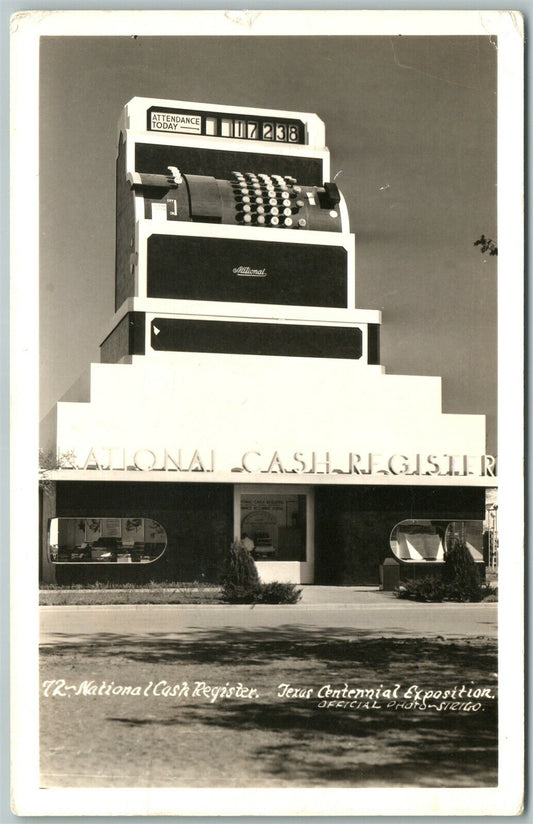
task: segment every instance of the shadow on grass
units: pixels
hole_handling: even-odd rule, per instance
[[[140,636],[117,633],[89,633],[82,635],[56,634],[55,641],[41,645],[41,656],[70,656],[74,653],[89,660],[101,656],[114,657],[146,664],[204,664],[262,666],[266,663],[294,659],[335,663],[343,661],[384,666],[390,661],[410,663],[438,660],[445,650],[446,660],[467,672],[474,653],[476,668],[489,671],[496,670],[496,641],[483,638],[470,638],[457,640],[414,638],[409,631],[390,639],[372,631],[308,625],[283,625],[276,627],[259,627],[249,630],[232,627],[225,627],[185,631],[178,636],[174,633],[150,633]]]
[[[239,730],[242,734],[251,733],[262,743],[269,732],[276,734],[276,744],[259,743],[254,756],[261,761],[263,769],[272,776],[307,785],[319,783],[354,786],[494,786],[497,782],[497,709],[494,701],[481,712],[469,714],[386,710],[386,701],[381,710],[367,711],[319,710],[313,701],[304,706],[290,703],[273,706],[267,702],[252,704],[226,704],[187,707],[186,712],[158,719],[131,717],[111,717],[107,719],[115,725],[141,728],[153,725],[168,727],[196,725]]]
[[[191,696],[169,703],[154,699],[147,707],[145,698],[136,710],[120,703],[105,709],[106,743],[125,738],[133,749],[141,741],[186,741],[187,752],[199,745],[198,775],[209,772],[205,786],[243,786],[242,775],[236,775],[234,785],[223,773],[207,771],[205,747],[224,748],[237,730],[246,754],[246,763],[252,763],[267,786],[276,786],[276,781],[294,786],[407,787],[471,787],[494,786],[497,781],[497,700],[486,700],[479,712],[439,712],[388,708],[383,700],[379,709],[320,709],[317,699],[287,700],[277,697],[277,685],[284,682],[317,688],[324,684],[372,687],[397,683],[436,689],[471,683],[496,689],[497,639],[477,638],[447,640],[443,638],[383,637],[376,632],[307,625],[287,625],[278,627],[193,629],[180,634],[150,633],[138,637],[120,633],[94,633],[73,637],[67,634],[42,648],[42,661],[50,670],[68,667],[107,673],[109,662],[124,666],[129,678],[134,671],[139,684],[157,674],[167,680],[187,666],[193,667],[189,682],[198,677],[214,684],[240,681],[251,686],[259,685],[259,698],[255,701],[220,700],[215,703],[200,703]],[[232,751],[227,752],[227,763],[231,763]]]

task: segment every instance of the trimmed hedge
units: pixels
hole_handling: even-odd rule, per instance
[[[227,603],[238,604],[295,604],[301,599],[301,589],[297,589],[296,584],[281,582],[260,583],[260,582],[252,587],[244,587],[236,585],[232,583],[225,583],[222,590],[222,600]]]
[[[463,602],[479,602],[483,600],[497,601],[497,589],[488,584],[480,584],[478,588],[466,590],[463,586],[452,583],[447,583],[431,576],[427,576],[416,581],[402,583],[396,591],[397,598],[428,602],[440,602],[444,601]]]

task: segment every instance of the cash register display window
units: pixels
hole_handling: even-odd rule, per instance
[[[447,551],[453,544],[455,540],[460,540],[465,546],[473,562],[483,562],[483,521],[475,521],[404,520],[395,526],[390,537],[390,545],[393,553],[400,562],[411,563],[424,563],[433,564],[444,563]]]
[[[241,539],[257,561],[306,561],[306,533],[307,505],[306,494],[256,494],[241,495]]]
[[[59,564],[83,563],[96,564],[138,563],[143,564],[152,563],[163,555],[167,545],[167,536],[164,528],[156,521],[150,518],[128,517],[105,518],[93,517],[80,517],[76,518],[60,517],[51,520],[49,535],[49,556],[51,562]]]

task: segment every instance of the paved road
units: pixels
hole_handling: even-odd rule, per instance
[[[401,637],[450,638],[483,636],[495,638],[497,634],[497,603],[470,604],[429,604],[406,602],[385,598],[379,599],[362,598],[355,604],[319,604],[303,603],[290,607],[259,605],[254,607],[222,605],[197,606],[191,605],[176,605],[41,607],[41,644],[73,643],[78,638],[86,640],[91,634],[100,633],[139,637],[163,634],[167,637],[186,637],[212,629],[251,632],[267,628],[308,630],[312,632],[330,630],[337,635],[372,637]]]

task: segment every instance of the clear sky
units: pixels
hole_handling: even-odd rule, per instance
[[[356,301],[359,308],[383,310],[381,361],[391,374],[442,375],[444,412],[482,413],[487,416],[488,452],[496,453],[496,384],[497,258],[483,255],[473,243],[482,233],[496,239],[496,47],[489,37],[144,37],[140,31],[136,37],[46,37],[41,39],[41,291],[40,295],[41,413],[46,413],[91,361],[99,361],[99,347],[114,311],[115,167],[118,117],[125,103],[135,95],[221,104],[317,112],[325,122],[333,175],[346,198],[356,242]]]

